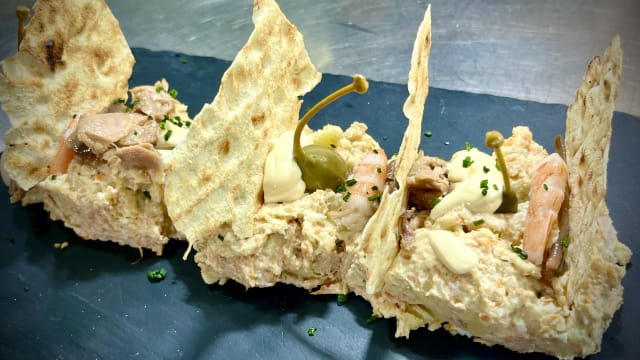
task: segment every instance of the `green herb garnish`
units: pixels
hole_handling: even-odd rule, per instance
[[[474,161],[468,156],[463,159],[462,164],[463,168],[467,168],[471,166],[472,165]]]
[[[147,273],[147,277],[150,282],[158,282],[164,280],[167,274],[167,270],[164,268],[154,270],[150,271]]]
[[[521,259],[525,260],[528,258],[528,254],[522,249],[512,244],[511,247],[512,251],[516,253]]]
[[[56,174],[52,174],[54,175],[51,175],[51,180],[56,180],[57,179],[57,175]]]
[[[346,185],[348,186],[352,186],[356,184],[357,182],[358,181],[354,179],[350,179],[346,181]]]
[[[168,141],[172,134],[172,129],[171,131],[170,129],[166,131],[164,135],[164,140],[167,141]]]
[[[434,198],[431,202],[432,205],[435,206],[441,201],[441,198]]]
[[[155,89],[157,93],[159,93],[165,91],[164,87],[162,86],[157,86]]]
[[[380,167],[377,167],[376,170],[377,173],[381,173],[382,171]]]
[[[347,294],[339,294],[337,297],[337,302],[339,306],[340,306],[346,303],[347,301]]]
[[[220,241],[224,241],[224,236],[220,234],[218,234],[217,237]]]
[[[432,137],[432,135],[433,135],[431,131],[426,131],[424,134],[424,136],[428,137]]]
[[[547,191],[548,190],[548,186],[545,182],[543,185],[544,190]]]
[[[469,142],[467,140],[465,143],[465,147],[466,151],[470,151],[471,150],[471,146]]]
[[[483,172],[485,173],[487,173],[491,170],[485,166],[483,166]]]
[[[486,196],[488,192],[488,179],[485,179],[480,182],[480,184],[481,192],[483,196]]]
[[[484,219],[479,219],[474,221],[473,220],[473,225],[475,226],[479,226],[485,223]]]
[[[175,89],[170,89],[168,92],[171,97],[176,98],[178,94],[178,91]]]
[[[565,235],[561,240],[561,245],[565,248],[567,248],[568,247],[570,243],[570,239],[569,239],[568,235]]]
[[[309,327],[307,331],[308,336],[314,336],[317,330],[317,328],[315,327]]]
[[[379,319],[378,315],[374,314],[371,314],[367,320],[366,319],[367,324],[371,324]]]
[[[381,198],[382,194],[374,194],[376,195],[372,195],[368,197],[368,201],[379,201]]]
[[[346,193],[343,197],[343,199],[342,197],[343,201],[347,202],[349,199],[351,195],[351,193],[347,192]]]
[[[337,193],[341,193],[346,191],[347,190],[345,185],[340,185],[336,187],[334,191]]]

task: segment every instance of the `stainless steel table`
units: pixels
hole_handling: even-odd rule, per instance
[[[640,36],[635,23],[640,16],[640,2],[631,0],[597,1],[471,1],[432,0],[433,44],[430,62],[431,85],[435,87],[496,95],[548,103],[570,104],[588,60],[603,51],[614,34],[621,33],[625,52],[622,87],[616,110],[640,116]],[[281,8],[303,33],[312,59],[322,72],[341,74],[362,73],[373,79],[397,83],[406,83],[412,41],[428,1],[349,0],[319,1],[280,0]],[[246,40],[251,30],[251,1],[225,0],[182,1],[168,0],[155,0],[151,3],[125,0],[109,0],[108,4],[118,19],[131,46],[209,56],[231,60]],[[0,59],[15,53],[16,33],[15,6],[34,1],[4,0],[0,6]],[[3,113],[0,126],[3,131],[8,126]]]

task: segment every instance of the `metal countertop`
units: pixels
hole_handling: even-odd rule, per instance
[[[282,10],[303,34],[312,60],[322,72],[349,75],[358,72],[372,79],[396,83],[406,83],[410,55],[415,34],[428,3],[432,3],[433,41],[430,63],[431,87],[503,96],[546,103],[570,104],[589,59],[603,52],[611,38],[617,33],[621,33],[624,52],[623,80],[616,110],[640,116],[640,33],[636,24],[640,14],[640,1],[630,0],[596,1],[529,1],[467,0],[457,1],[435,0],[429,1],[347,0],[323,1],[279,0]],[[131,46],[232,60],[251,32],[251,1],[225,0],[156,0],[152,2],[108,0],[108,4],[117,18]],[[16,33],[15,7],[19,4],[29,5],[34,1],[4,0],[0,6],[0,58],[5,58],[15,53]],[[0,114],[0,130],[4,131],[8,125],[5,114]]]

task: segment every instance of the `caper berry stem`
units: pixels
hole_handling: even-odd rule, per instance
[[[326,97],[317,103],[310,109],[309,109],[299,121],[294,133],[294,146],[293,151],[294,159],[298,162],[305,161],[305,156],[300,143],[300,138],[302,130],[306,126],[310,119],[322,109],[341,97],[350,93],[351,92],[355,92],[361,94],[365,93],[368,89],[368,82],[364,76],[358,74],[354,75],[352,83],[341,88]]]
[[[493,149],[495,154],[503,177],[504,183],[503,197],[502,204],[496,212],[503,213],[513,213],[517,212],[517,197],[511,188],[510,183],[508,170],[501,148],[504,141],[503,135],[497,130],[487,131],[485,138],[485,142],[488,147]]]
[[[18,6],[16,9],[16,15],[18,19],[18,27],[17,31],[18,35],[18,49],[24,37],[25,33],[25,21],[29,18],[30,14],[30,10],[28,7],[24,6]]]

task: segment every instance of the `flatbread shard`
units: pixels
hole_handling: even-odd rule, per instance
[[[25,36],[21,43],[17,54],[3,61],[0,77],[0,101],[13,127],[5,134],[6,149],[3,161],[8,175],[22,190],[28,190],[48,175],[48,166],[56,153],[61,135],[68,124],[73,114],[90,109],[101,109],[107,106],[115,99],[126,96],[127,83],[132,71],[134,59],[117,21],[104,1],[84,0],[38,0],[33,8],[34,15],[25,29]]]
[[[218,236],[216,230],[227,225],[239,239],[246,239],[254,233],[253,217],[262,202],[263,167],[271,144],[265,139],[277,137],[286,130],[293,128],[297,122],[301,101],[298,97],[309,91],[320,81],[321,75],[312,64],[304,47],[303,38],[294,25],[287,20],[275,2],[270,0],[255,0],[253,18],[255,28],[247,42],[223,76],[218,94],[211,104],[205,106],[197,116],[184,144],[176,148],[176,153],[168,168],[165,198],[169,214],[178,231],[182,232],[191,243]]]
[[[566,123],[566,153],[571,193],[569,203],[570,235],[570,250],[565,259],[567,266],[567,303],[572,307],[575,326],[581,328],[585,341],[584,354],[599,351],[602,335],[609,325],[616,310],[621,306],[623,299],[623,288],[620,281],[626,273],[625,265],[630,261],[631,250],[618,240],[606,203],[607,183],[607,164],[612,132],[611,123],[621,77],[623,55],[620,36],[616,35],[602,57],[596,57],[590,62],[574,101],[568,109]]]
[[[379,209],[373,216],[370,222],[371,226],[367,226],[359,240],[354,246],[353,253],[353,259],[347,262],[348,267],[345,275],[346,281],[350,288],[366,298],[370,295],[380,291],[384,276],[398,251],[396,224],[392,219],[397,219],[407,206],[408,193],[406,187],[407,176],[418,155],[418,149],[421,137],[421,128],[425,104],[429,90],[428,64],[431,45],[431,9],[430,4],[426,10],[422,21],[419,27],[414,44],[408,81],[408,87],[409,95],[404,104],[403,111],[408,120],[408,126],[405,132],[397,158],[397,163],[394,174],[399,188],[390,193],[389,188],[385,189]]]
[[[385,275],[382,290],[368,296],[374,312],[383,316],[398,318],[396,336],[408,336],[411,330],[427,325],[431,331],[442,327],[453,334],[467,335],[475,341],[488,345],[499,344],[519,352],[542,352],[561,358],[583,357],[599,351],[603,334],[623,300],[621,281],[631,254],[629,249],[617,239],[605,202],[606,188],[606,174],[613,108],[619,85],[622,55],[620,40],[616,36],[602,59],[596,58],[590,63],[574,102],[567,111],[566,133],[567,163],[570,175],[569,242],[565,258],[566,267],[560,276],[549,278],[542,277],[540,267],[522,258],[514,252],[508,239],[521,237],[507,234],[523,229],[529,201],[520,202],[518,213],[512,215],[482,214],[484,226],[463,232],[456,227],[461,218],[465,223],[477,215],[465,209],[451,211],[431,225],[442,231],[442,226],[455,225],[449,234],[477,254],[477,265],[467,273],[457,274],[447,268],[434,249],[432,229],[427,227],[415,229],[415,239],[401,239],[401,249]],[[546,156],[539,146],[514,147],[505,145],[531,143],[531,133],[525,128],[517,127],[504,146],[505,156],[525,164],[532,157]]]

